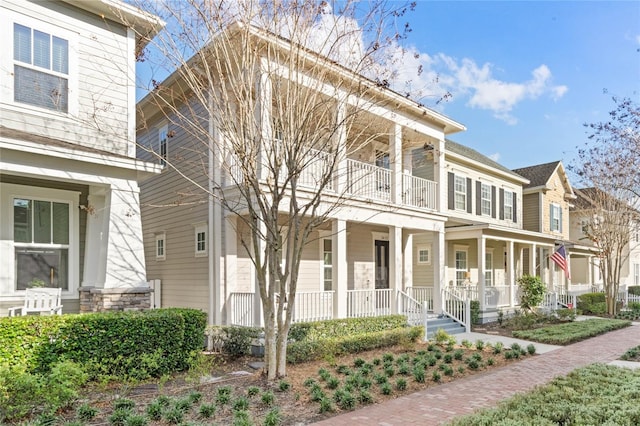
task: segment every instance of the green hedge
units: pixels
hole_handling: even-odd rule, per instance
[[[640,286],[629,286],[628,289],[628,294],[633,295],[640,295]]]
[[[410,341],[414,341],[424,334],[424,329],[421,325],[416,327],[411,327],[395,328],[386,330],[321,339],[311,339],[289,343],[287,351],[287,362],[294,364],[321,359],[327,356],[339,356],[344,354],[355,353],[378,348],[390,346]]]
[[[298,342],[308,340],[315,340],[375,332],[404,327],[407,327],[407,320],[405,316],[401,315],[388,315],[379,317],[354,318],[330,320],[292,324],[288,335],[289,340]]]
[[[596,292],[598,293],[589,293],[583,294],[578,296],[577,305],[577,309],[581,311],[584,314],[590,314],[601,315],[607,313],[606,298],[604,293]]]
[[[151,376],[158,377],[168,373],[187,369],[203,346],[206,315],[200,311],[188,309],[161,309],[141,312],[118,312],[44,317],[34,316],[3,318],[0,322],[0,358],[5,365],[23,365],[30,371],[45,372],[58,360],[68,359],[83,365],[91,377],[105,375],[123,378],[145,379]]]

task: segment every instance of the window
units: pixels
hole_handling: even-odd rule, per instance
[[[514,208],[513,203],[514,201],[513,192],[509,191],[504,191],[504,219],[513,221],[514,219]]]
[[[492,212],[492,204],[491,206],[492,195],[491,186],[483,183],[481,186],[481,214],[484,215],[491,216]]]
[[[69,203],[22,198],[13,198],[13,225],[16,271],[16,290],[22,290],[33,286],[48,287],[57,287],[68,290],[69,286],[69,254],[70,232],[70,208]]]
[[[159,129],[158,136],[158,153],[160,160],[160,165],[166,165],[168,150],[168,126],[164,125]]]
[[[430,247],[418,247],[417,258],[417,262],[420,264],[431,264]]]
[[[467,250],[455,250],[455,267],[456,281],[456,285],[460,286],[465,284],[464,283],[467,278]]]
[[[330,291],[333,289],[332,280],[332,239],[322,239],[323,257],[323,267],[322,271],[323,275],[323,291]]]
[[[456,175],[454,184],[455,204],[455,210],[466,210],[467,202],[466,198],[467,194],[467,182],[466,178]]]
[[[207,224],[202,224],[195,227],[194,235],[195,243],[195,253],[196,257],[203,256],[207,254]]]
[[[67,40],[14,22],[13,33],[14,87],[14,101],[35,106],[68,113],[69,44]]]
[[[156,260],[165,260],[166,258],[166,234],[164,233],[160,233],[162,234],[157,234],[155,238],[156,244],[155,243]]]
[[[556,204],[550,204],[550,232],[562,232],[562,210],[560,205]]]
[[[386,193],[390,192],[391,184],[391,175],[388,171],[390,168],[390,157],[388,152],[376,150],[376,156],[375,163],[378,168],[377,168],[375,172],[376,176],[376,186],[377,190]]]
[[[492,286],[494,285],[493,278],[493,252],[489,251],[488,250],[485,254],[485,285],[488,286]]]

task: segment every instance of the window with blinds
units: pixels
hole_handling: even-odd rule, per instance
[[[62,112],[68,112],[68,102],[69,44],[67,40],[18,24],[14,23],[13,55],[14,59],[14,101]]]

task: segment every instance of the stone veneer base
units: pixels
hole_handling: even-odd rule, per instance
[[[80,297],[80,313],[95,312],[120,311],[140,311],[150,309],[152,288],[146,287],[124,288],[108,288],[86,287],[80,287],[79,291]]]

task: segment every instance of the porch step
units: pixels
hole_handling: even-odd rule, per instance
[[[449,334],[460,334],[465,332],[465,327],[450,318],[446,317],[437,317],[433,319],[429,318],[427,322],[427,338],[431,338],[436,333],[438,329],[442,329]]]

